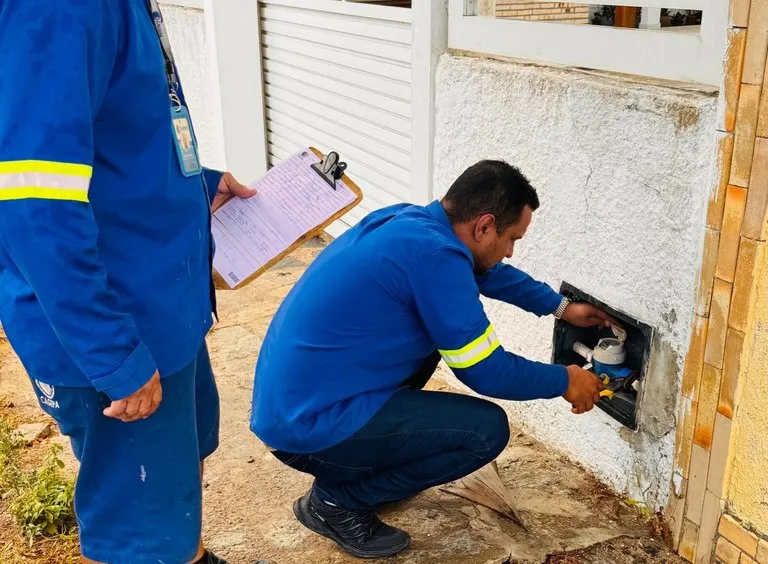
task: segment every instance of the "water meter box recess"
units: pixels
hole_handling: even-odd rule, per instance
[[[560,292],[572,300],[590,303],[612,315],[620,324],[626,332],[626,339],[624,343],[624,354],[616,358],[623,359],[622,372],[631,376],[627,378],[614,378],[608,386],[615,391],[611,398],[605,397],[596,405],[607,414],[632,430],[637,430],[637,410],[641,401],[653,334],[653,328],[611,307],[592,296],[564,282],[561,287]],[[576,327],[562,320],[556,320],[554,328],[552,362],[566,365],[577,364],[581,366],[587,365],[589,361],[574,350],[574,344],[580,343],[592,351],[602,339],[615,339],[615,335],[611,328],[582,328]]]

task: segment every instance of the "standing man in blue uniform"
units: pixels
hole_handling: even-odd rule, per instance
[[[443,199],[425,207],[403,204],[374,212],[335,241],[315,260],[281,305],[268,330],[256,368],[251,428],[285,464],[316,477],[312,489],[293,505],[296,516],[304,526],[337,542],[344,549],[357,557],[385,557],[409,546],[408,533],[382,523],[374,513],[378,505],[404,499],[428,488],[458,479],[493,461],[509,442],[509,426],[504,410],[492,402],[466,395],[422,391],[442,357],[460,380],[481,395],[516,401],[564,397],[575,413],[588,412],[599,399],[600,380],[578,366],[558,366],[531,361],[504,351],[483,309],[480,295],[509,303],[539,316],[554,315],[579,326],[608,326],[613,320],[589,304],[574,303],[501,260],[512,256],[515,243],[523,237],[539,204],[536,192],[517,169],[501,161],[482,161],[462,173]]]
[[[76,2],[41,0],[0,0],[0,287],[0,316],[5,332],[29,374],[42,408],[57,421],[81,463],[74,497],[84,561],[114,564],[224,562],[201,547],[201,463],[218,445],[219,399],[204,340],[215,308],[211,277],[210,203],[232,196],[247,197],[254,194],[230,176],[201,168],[192,127],[155,0],[83,0]]]

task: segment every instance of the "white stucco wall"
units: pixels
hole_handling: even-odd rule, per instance
[[[572,71],[445,55],[440,62],[437,79],[435,169],[436,196],[441,196],[466,167],[483,158],[501,158],[521,168],[538,190],[542,204],[525,239],[518,245],[512,263],[558,290],[563,280],[657,329],[656,359],[647,376],[646,394],[654,395],[636,433],[623,427],[600,410],[576,417],[564,400],[521,403],[503,402],[513,422],[576,460],[620,492],[654,506],[664,505],[668,495],[674,451],[675,407],[689,335],[707,201],[713,185],[715,98],[704,94],[638,84]],[[507,305],[488,301],[485,306],[506,349],[539,361],[551,361],[553,318],[540,319]]]
[[[213,88],[214,79],[208,57],[209,51],[206,42],[204,14],[202,10],[163,4],[161,8],[166,25],[195,130],[202,162],[206,166],[220,170],[225,168],[225,158],[221,112],[218,99]]]

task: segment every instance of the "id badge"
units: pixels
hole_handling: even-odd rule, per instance
[[[171,113],[173,137],[181,172],[186,177],[194,176],[201,174],[202,170],[198,153],[192,131],[191,121],[187,109],[183,106],[171,106]]]

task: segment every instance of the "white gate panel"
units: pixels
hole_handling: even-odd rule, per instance
[[[363,190],[364,198],[360,205],[329,229],[332,235],[337,235],[371,211],[398,202],[415,200],[412,187],[412,30],[410,9],[370,5],[332,0],[260,0],[259,11],[268,160],[271,166],[302,147],[312,145],[324,152],[336,150],[348,164],[349,172]]]

